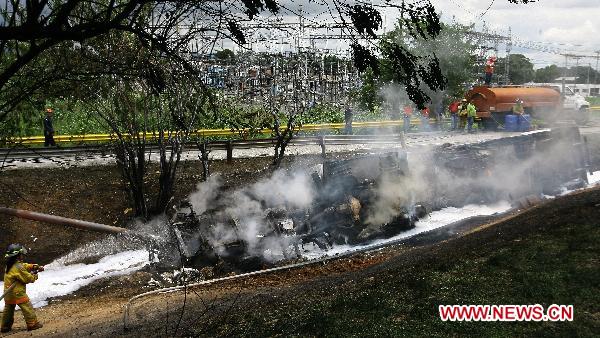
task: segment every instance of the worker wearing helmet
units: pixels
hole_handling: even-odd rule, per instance
[[[492,56],[486,61],[485,70],[485,84],[486,86],[490,86],[494,70],[494,66],[496,61],[496,57]]]
[[[45,147],[52,146],[56,146],[56,144],[54,138],[54,130],[53,126],[52,117],[55,111],[51,108],[47,108],[46,111],[46,116],[43,121],[43,127],[45,139],[44,145]]]
[[[38,277],[37,272],[45,270],[41,265],[24,263],[23,258],[27,251],[21,244],[11,244],[7,249],[5,255],[6,264],[4,278],[4,296],[5,306],[3,311],[0,332],[9,332],[12,328],[14,320],[14,312],[17,305],[19,306],[25,319],[27,330],[35,330],[41,328],[42,324],[38,321],[34,310],[26,291],[26,284],[35,282]]]
[[[514,105],[513,104],[512,110],[513,114],[519,115],[523,115],[524,113],[523,101],[522,100],[517,98]]]
[[[459,111],[458,113],[460,121],[459,122],[459,129],[464,131],[464,129],[466,125],[468,112],[467,107],[468,109],[468,103],[467,99],[462,99],[461,103],[459,107]]]
[[[450,114],[451,120],[451,130],[456,130],[458,127],[458,114],[460,105],[460,101],[454,101],[448,106],[448,110]]]
[[[406,104],[403,108],[403,125],[404,131],[405,133],[409,132],[410,128],[410,122],[412,115],[413,111],[413,107],[409,104]]]
[[[467,107],[467,117],[468,131],[469,133],[473,132],[473,129],[472,129],[474,122],[475,117],[477,116],[476,113],[476,109],[475,105],[471,102],[468,102]]]

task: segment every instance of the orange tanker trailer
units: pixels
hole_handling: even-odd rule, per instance
[[[512,109],[517,99],[522,99],[525,113],[540,118],[552,118],[560,111],[561,103],[560,93],[553,89],[544,87],[475,87],[466,94],[466,99],[472,102],[476,107],[477,111],[477,115],[483,122],[485,128],[495,129],[500,125],[504,124],[505,115],[512,113]]]

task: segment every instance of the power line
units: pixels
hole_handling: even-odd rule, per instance
[[[493,5],[495,1],[496,0],[492,0],[489,5],[483,13],[482,11],[482,13],[479,17],[480,19],[483,18],[483,15],[484,17]]]

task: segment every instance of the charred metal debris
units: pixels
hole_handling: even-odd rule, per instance
[[[200,267],[225,261],[235,265],[257,266],[265,262],[264,251],[279,249],[283,259],[295,259],[300,257],[307,244],[325,251],[337,244],[364,244],[379,238],[388,238],[415,227],[415,222],[424,217],[431,211],[450,206],[459,207],[473,203],[485,204],[508,200],[518,207],[517,202],[530,195],[538,200],[545,195],[555,195],[566,189],[582,187],[587,183],[586,171],[590,170],[585,148],[576,126],[570,126],[469,145],[444,145],[422,152],[391,151],[338,160],[324,160],[321,169],[311,173],[316,197],[309,208],[300,209],[283,206],[267,208],[258,196],[248,196],[264,206],[264,214],[259,218],[267,230],[252,235],[251,241],[241,232],[240,221],[226,212],[228,205],[220,198],[203,213],[197,214],[189,203],[183,202],[172,215],[170,223],[187,266]],[[381,188],[390,182],[400,182],[398,190],[405,189],[401,201],[391,205],[395,215],[384,222],[373,222],[371,217],[381,197]],[[234,235],[215,239],[214,235],[216,226],[229,228]],[[401,187],[409,179],[412,184]]]

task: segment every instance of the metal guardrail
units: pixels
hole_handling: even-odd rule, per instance
[[[388,144],[401,145],[404,149],[406,146],[404,135],[401,131],[399,134],[375,135],[333,135],[311,136],[296,136],[290,141],[289,145],[317,145],[321,147],[322,154],[325,155],[327,145],[366,144]],[[0,149],[0,159],[15,158],[40,158],[56,156],[74,156],[85,153],[110,153],[111,151],[109,147],[101,145],[91,146],[82,146],[59,148],[47,148],[31,147],[7,149]],[[266,139],[234,140],[224,140],[210,141],[198,144],[194,142],[187,142],[188,147],[197,146],[205,147],[207,151],[218,150],[223,150],[227,151],[227,161],[233,160],[233,149],[267,148],[274,147],[277,143],[277,138],[264,138]],[[150,142],[146,145],[147,151],[153,151],[157,149],[156,145]]]
[[[85,134],[81,135],[55,135],[54,139],[56,143],[75,143],[96,142],[101,143],[113,140],[114,136],[110,134]],[[237,136],[249,134],[251,131],[247,129],[240,130],[224,129],[202,129],[193,132],[189,135],[193,137]],[[306,124],[299,127],[297,131],[302,132],[336,130],[341,130],[345,128],[345,123],[328,123],[326,124]],[[390,121],[358,122],[352,123],[353,128],[369,128],[392,127],[402,127],[404,124],[402,120],[392,120]],[[9,143],[24,145],[35,145],[44,144],[44,136],[31,136],[9,139]],[[266,135],[273,134],[273,129],[263,129],[254,133]],[[412,119],[410,125],[420,125],[421,121],[418,119]],[[150,140],[156,138],[154,133],[148,133],[147,136]]]

